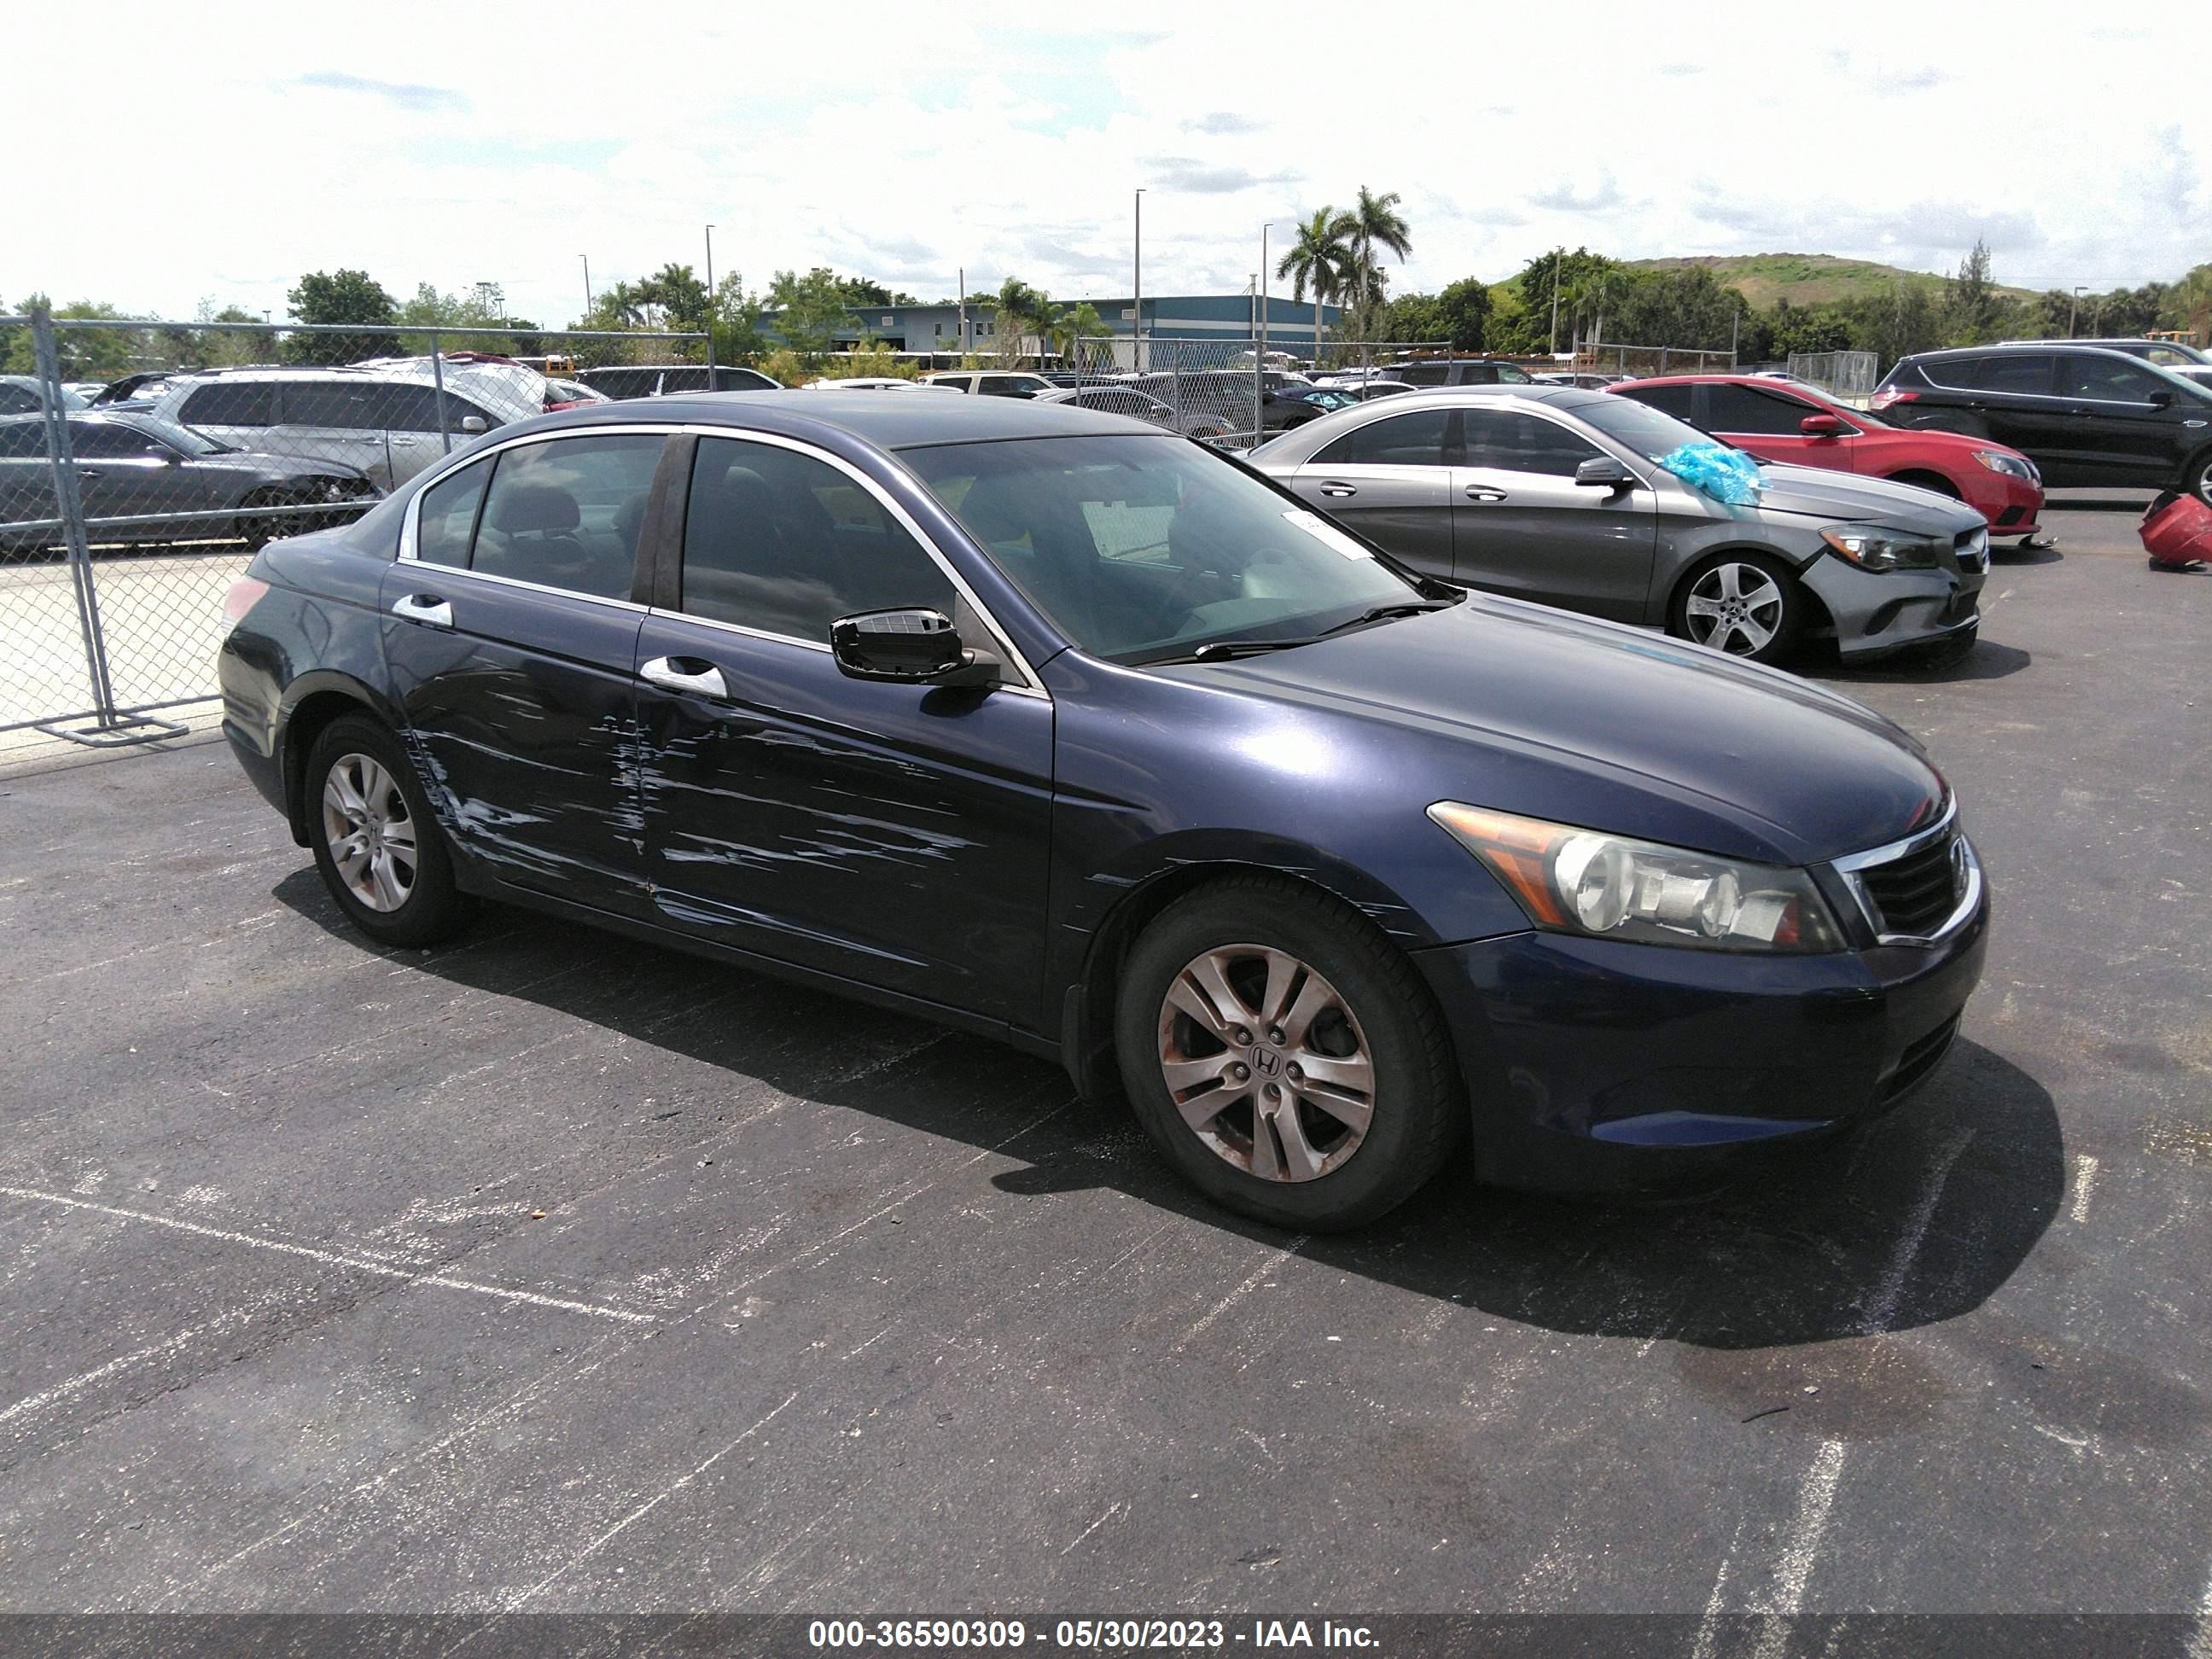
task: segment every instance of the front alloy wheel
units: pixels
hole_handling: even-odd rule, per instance
[[[1356,1153],[1368,1133],[1375,1097],[1375,1065],[1358,1019],[1334,987],[1310,966],[1284,951],[1259,945],[1233,944],[1205,951],[1188,963],[1171,983],[1159,1009],[1158,1042],[1162,1078],[1182,1120],[1202,1144],[1234,1168],[1266,1182],[1310,1182],[1340,1167]]]
[[[1692,586],[1685,608],[1686,629],[1692,641],[1735,655],[1757,657],[1769,649],[1781,633],[1788,609],[1787,597],[1778,579],[1756,565],[1732,561],[1721,562],[1702,574]]]
[[[325,842],[339,878],[356,900],[371,911],[387,915],[401,910],[414,890],[418,865],[416,826],[397,780],[374,758],[357,752],[343,755],[329,769],[320,801]]]

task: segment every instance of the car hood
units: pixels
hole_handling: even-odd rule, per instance
[[[1750,859],[1801,866],[1886,844],[1935,821],[1948,796],[1943,779],[1903,728],[1847,698],[1793,677],[1642,630],[1478,593],[1449,610],[1376,625],[1274,654],[1152,671],[1300,707],[1300,742],[1332,743],[1327,716],[1387,726],[1429,741],[1430,757],[1410,778],[1414,789],[1430,795]]]
[[[1875,522],[1928,534],[1952,535],[1983,526],[1987,521],[1974,509],[1918,487],[1827,470],[1777,464],[1762,465],[1759,509],[1800,515],[1827,521]]]

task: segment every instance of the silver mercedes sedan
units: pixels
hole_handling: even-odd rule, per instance
[[[1808,638],[1832,638],[1846,661],[1922,645],[1962,655],[1975,639],[1988,563],[1987,526],[1979,514],[1943,495],[1888,481],[1761,462],[1754,499],[1733,505],[1687,482],[1663,464],[1686,446],[1711,446],[1710,435],[1651,407],[1605,392],[1516,385],[1414,392],[1337,412],[1279,436],[1250,453],[1251,463],[1319,509],[1425,573],[1455,583],[1666,631],[1741,658],[1776,662]]]

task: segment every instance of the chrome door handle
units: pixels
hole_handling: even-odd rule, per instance
[[[448,630],[454,626],[451,605],[432,594],[409,594],[398,599],[391,607],[392,614],[404,619]]]
[[[697,659],[662,657],[647,660],[639,666],[639,678],[664,689],[726,701],[729,696],[720,670]]]
[[[1319,488],[1319,493],[1325,496],[1340,498],[1354,496],[1358,492],[1354,486],[1340,483],[1333,482],[1322,484]]]
[[[1464,492],[1468,500],[1481,502],[1499,502],[1509,499],[1505,492],[1479,486],[1468,486]]]
[[[97,468],[81,466],[77,470],[79,477],[96,479],[102,476]]]

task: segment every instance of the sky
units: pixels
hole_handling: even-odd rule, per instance
[[[1428,291],[1468,275],[1498,281],[1555,243],[1623,257],[1820,252],[1945,271],[1985,238],[1999,282],[2039,288],[2135,286],[2212,259],[2212,105],[2165,65],[2172,33],[2137,9],[1968,0],[1692,7],[1581,0],[1573,8],[1116,3],[1081,7],[711,3],[276,7],[46,6],[10,25],[12,131],[58,136],[55,158],[13,169],[0,215],[0,301],[105,299],[134,313],[189,318],[202,301],[276,313],[303,270],[364,268],[395,295],[499,283],[511,313],[557,326],[583,309],[586,258],[595,290],[677,260],[702,269],[711,222],[714,273],[763,287],[775,270],[825,264],[933,300],[1017,276],[1063,301],[1127,295],[1138,188],[1146,293],[1240,293],[1260,263],[1263,223],[1278,257],[1298,219],[1364,186],[1399,193],[1414,246],[1393,291]]]

